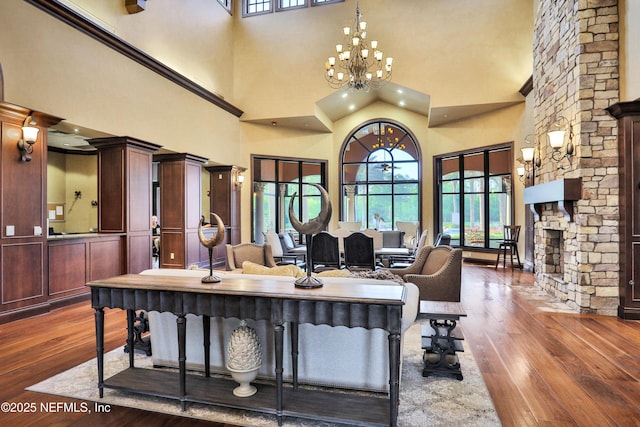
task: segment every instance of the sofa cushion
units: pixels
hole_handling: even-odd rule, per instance
[[[273,267],[268,267],[248,261],[244,261],[242,265],[242,274],[260,275],[281,276],[300,277],[306,274],[300,268],[292,264]]]

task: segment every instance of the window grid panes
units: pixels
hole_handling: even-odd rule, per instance
[[[276,232],[296,233],[291,224],[288,212],[290,202],[295,193],[294,210],[299,221],[305,222],[317,216],[321,207],[321,199],[319,190],[312,186],[304,184],[317,183],[326,188],[326,161],[312,161],[304,159],[295,159],[269,158],[257,156],[253,156],[252,162],[253,168],[253,196],[252,200],[253,240],[257,243],[263,243],[265,231],[272,230]]]
[[[382,121],[363,125],[347,138],[343,149],[341,170],[342,200],[340,219],[344,221],[359,221],[363,228],[378,228],[384,230],[395,229],[396,221],[420,221],[420,177],[419,150],[417,144],[409,133],[398,124]]]
[[[277,0],[274,2],[270,0],[243,0],[242,12],[243,17],[268,13],[272,13],[274,9],[278,12],[313,6],[320,6],[335,3],[343,2],[346,0]],[[217,0],[231,13],[231,0]]]
[[[232,0],[218,0],[218,1],[230,14],[232,11]]]
[[[279,11],[304,7],[307,7],[307,0],[278,0],[278,5],[277,10]]]
[[[245,14],[247,15],[267,13],[271,12],[271,0],[244,0],[245,8]]]
[[[496,249],[503,236],[503,226],[513,224],[513,208],[512,177],[510,169],[512,162],[512,154],[511,145],[477,151],[444,156],[436,158],[438,197],[435,214],[438,221],[437,228],[442,232],[452,236],[451,245],[475,248]]]

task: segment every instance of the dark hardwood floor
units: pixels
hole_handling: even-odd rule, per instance
[[[465,264],[463,271],[462,302],[468,314],[461,322],[465,337],[480,367],[503,425],[509,426],[640,426],[640,323],[611,317],[543,312],[512,290],[511,285],[532,286],[532,275],[515,270]],[[26,387],[95,357],[93,310],[87,302],[31,318],[0,325],[0,401],[14,403],[73,402],[72,399],[23,391]],[[108,414],[57,412],[12,413],[0,412],[1,425],[40,426],[96,425],[105,426],[137,425],[142,426],[224,426],[219,424],[113,406]],[[105,310],[105,348],[109,350],[122,346],[126,333],[124,312],[117,310]]]

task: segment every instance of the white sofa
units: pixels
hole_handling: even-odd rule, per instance
[[[322,325],[300,324],[299,329],[298,383],[383,392],[388,391],[389,372],[388,357],[388,333],[380,329],[367,330],[363,328],[333,327]],[[149,321],[154,366],[177,366],[178,357],[176,316],[171,313],[149,312]],[[211,318],[211,371],[225,373],[225,351],[230,334],[238,326],[240,319]],[[187,315],[187,336],[186,363],[188,369],[204,370],[202,316]],[[272,325],[266,321],[254,321],[247,318],[247,323],[256,330],[263,346],[263,363],[258,373],[261,378],[275,378],[275,364]],[[407,290],[407,300],[403,308],[402,333],[415,322],[419,303],[418,288],[410,283],[404,283]],[[205,271],[197,270],[154,269],[144,271],[140,274],[199,277],[207,275]],[[284,345],[284,381],[292,381],[289,335],[285,324]],[[323,282],[344,283],[347,287],[351,281],[402,286],[392,281],[384,281],[372,279],[324,277]],[[293,284],[294,278],[285,276],[269,276],[269,279],[289,281]],[[241,277],[237,274],[217,272],[227,277]]]

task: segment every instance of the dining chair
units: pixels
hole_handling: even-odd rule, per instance
[[[344,265],[346,269],[353,270],[363,269],[368,270],[375,270],[375,264],[374,239],[360,232],[355,232],[344,238]]]
[[[338,242],[338,238],[324,231],[313,236],[311,244],[311,261],[307,260],[311,267],[311,271],[317,272],[332,269],[341,269],[341,262]]]
[[[521,225],[504,225],[504,238],[499,244],[499,248],[495,266],[494,268],[497,269],[500,260],[500,256],[502,255],[503,261],[503,268],[506,268],[506,264],[507,250],[510,256],[511,267],[514,268],[514,261],[513,256],[515,252],[518,264],[517,268],[523,268],[519,257],[518,246],[517,248]]]

